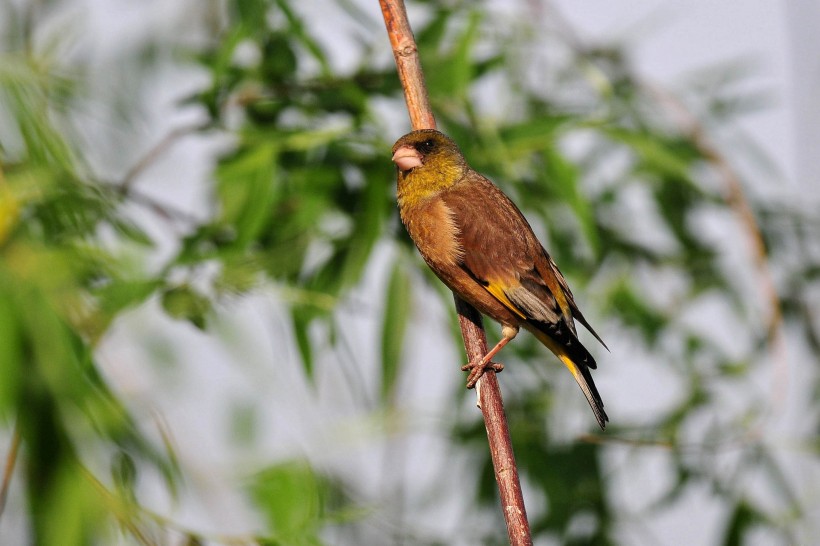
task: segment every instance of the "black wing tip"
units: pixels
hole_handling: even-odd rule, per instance
[[[578,308],[573,310],[573,318],[582,324],[595,338],[608,352],[612,352],[600,336],[592,327],[588,322]]]

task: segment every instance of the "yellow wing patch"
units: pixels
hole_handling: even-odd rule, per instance
[[[522,319],[526,319],[525,315],[511,302],[503,291],[500,285],[491,281],[484,287],[488,291],[506,307]]]

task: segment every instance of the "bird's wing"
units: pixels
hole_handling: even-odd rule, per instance
[[[494,185],[481,175],[471,171],[467,178],[443,194],[442,198],[457,224],[463,256],[461,265],[470,275],[498,300],[523,320],[552,325],[563,325],[575,336],[574,319],[579,313],[567,283],[533,233],[531,228],[519,209]],[[483,194],[484,199],[475,199],[476,194]]]
[[[461,267],[474,279],[507,308],[521,318],[524,325],[566,365],[581,388],[602,429],[608,419],[604,411],[602,400],[593,381],[589,370],[597,367],[595,360],[578,339],[573,320],[576,318],[600,340],[587,324],[577,307],[565,279],[535,236],[520,210],[495,186],[485,178],[471,171],[467,179],[455,185],[442,196],[458,227],[462,252]],[[476,199],[477,192],[485,195],[486,199]]]
[[[572,318],[579,322],[594,336],[603,347],[609,350],[607,345],[587,321],[577,305],[566,280],[548,253],[542,248],[544,256],[544,260],[539,263],[545,264],[551,274],[557,281],[562,293],[564,294],[567,302],[567,308],[570,309]]]

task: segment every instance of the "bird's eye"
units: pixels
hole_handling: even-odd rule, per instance
[[[431,151],[434,148],[435,144],[433,140],[431,138],[420,143],[419,147],[421,151],[426,153]]]

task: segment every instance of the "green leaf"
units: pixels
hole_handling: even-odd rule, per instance
[[[372,249],[382,232],[382,225],[387,207],[386,193],[383,179],[371,175],[361,193],[346,196],[346,205],[350,207],[349,215],[353,223],[353,228],[349,236],[334,241],[334,253],[315,273],[307,286],[309,290],[333,295],[337,295],[358,282],[370,258]]]
[[[219,182],[218,189],[222,207],[221,222],[236,229],[235,238],[236,245],[242,248],[252,243],[268,223],[275,195],[275,186],[277,146],[269,142],[242,149],[231,158],[221,163],[217,170],[216,176]]]
[[[532,117],[517,124],[508,125],[500,129],[499,136],[504,143],[506,153],[513,160],[529,154],[543,150],[554,145],[556,132],[559,127],[568,120],[569,116],[553,115]]]
[[[287,77],[292,77],[297,68],[297,57],[291,45],[290,41],[291,37],[283,33],[273,33],[266,38],[263,48],[263,58],[261,67],[260,67],[264,81],[270,82],[275,84],[280,82]]]
[[[462,34],[458,37],[456,44],[448,62],[449,90],[453,96],[466,97],[470,85],[474,77],[474,69],[472,59],[474,49],[483,13],[479,10],[475,10],[470,13],[468,22]]]
[[[112,315],[132,306],[137,305],[143,302],[159,288],[161,282],[153,280],[115,280],[109,284],[94,292],[99,299],[101,308],[107,313]]]
[[[640,294],[638,290],[627,282],[623,281],[614,286],[609,296],[610,300],[610,310],[621,318],[625,324],[637,327],[650,343],[654,343],[658,338],[667,321],[661,313],[651,308],[645,299]]]
[[[452,10],[446,9],[439,7],[426,26],[416,32],[415,35],[419,50],[419,54],[422,59],[426,63],[428,59],[435,59],[438,55],[438,51],[445,36],[448,24],[453,14]],[[426,72],[430,72],[429,67]]]
[[[542,152],[544,157],[544,167],[541,178],[552,190],[558,196],[570,206],[576,217],[587,241],[596,255],[600,249],[600,242],[594,212],[588,200],[580,188],[580,173],[578,167],[569,161],[553,147],[545,147]]]
[[[456,38],[455,45],[449,53],[426,57],[425,62],[427,67],[426,78],[431,97],[439,101],[466,100],[468,89],[474,78],[474,68],[472,60],[473,51],[478,34],[481,18],[481,14],[478,10],[471,12],[468,22],[460,36]]]
[[[691,181],[691,175],[690,170],[693,158],[700,156],[694,150],[694,146],[680,139],[670,139],[665,137],[657,132],[643,131],[638,131],[612,125],[594,127],[616,142],[620,142],[630,147],[651,170],[682,181]]]
[[[147,246],[152,246],[153,242],[149,236],[134,222],[129,219],[120,217],[112,218],[112,224],[114,228],[132,241],[139,244]]]
[[[111,466],[111,473],[114,484],[121,495],[129,501],[136,502],[136,494],[135,487],[137,483],[138,475],[138,468],[132,456],[124,451],[120,450],[114,456]]]
[[[326,76],[332,74],[332,70],[329,62],[318,42],[307,30],[305,25],[286,0],[275,0],[275,2],[285,16],[289,24],[288,33],[297,39],[305,49],[319,64],[321,68],[322,74]]]
[[[354,226],[347,257],[340,276],[341,280],[341,287],[348,287],[358,282],[370,256],[371,250],[381,234],[382,223],[385,215],[386,194],[383,180],[376,177],[370,177],[360,198],[357,209],[353,216]]]
[[[316,310],[301,305],[297,305],[291,308],[291,315],[295,337],[300,354],[304,370],[308,378],[312,380],[314,375],[314,365],[312,344],[310,338],[308,330],[310,324],[316,315]]]
[[[12,114],[12,118],[5,120],[17,129],[23,145],[22,155],[38,164],[48,164],[68,169],[73,168],[74,156],[73,151],[54,121],[54,109],[50,107],[50,94],[58,88],[70,85],[70,81],[63,76],[48,71],[51,63],[37,63],[34,56],[26,54],[1,54],[0,59],[0,104],[8,104],[8,108],[4,108],[4,112]]]
[[[382,400],[386,402],[390,400],[394,391],[399,372],[402,350],[408,322],[411,304],[411,286],[403,264],[401,260],[397,260],[392,269],[385,296],[386,302],[382,324],[381,341],[381,355],[382,369],[381,390]]]
[[[320,479],[305,461],[291,461],[272,466],[257,474],[248,489],[255,505],[260,509],[270,531],[273,540],[288,545],[317,545],[321,543],[317,534],[321,527],[325,487]]]
[[[14,305],[10,294],[5,293],[6,289],[13,288],[7,275],[0,268],[0,348],[0,375],[3,379],[0,383],[0,415],[7,418],[11,417],[13,408],[17,406],[21,382],[21,374],[25,367],[24,352],[21,328],[19,321],[18,312]]]
[[[222,261],[222,269],[218,278],[215,280],[214,287],[219,293],[239,294],[246,293],[257,285],[260,280],[260,265],[257,260],[251,259],[245,256],[234,256],[225,256]]]
[[[166,290],[162,296],[162,305],[168,315],[174,318],[187,320],[200,329],[205,329],[206,314],[211,310],[211,305],[210,301],[187,285],[183,285]]]
[[[757,524],[766,521],[759,512],[746,502],[741,499],[735,506],[728,519],[724,536],[722,543],[725,546],[740,546],[746,543],[743,539],[746,533]]]
[[[246,28],[251,29],[256,33],[261,33],[267,29],[267,15],[271,4],[270,0],[235,0],[237,1],[227,4],[235,9],[239,20]]]

